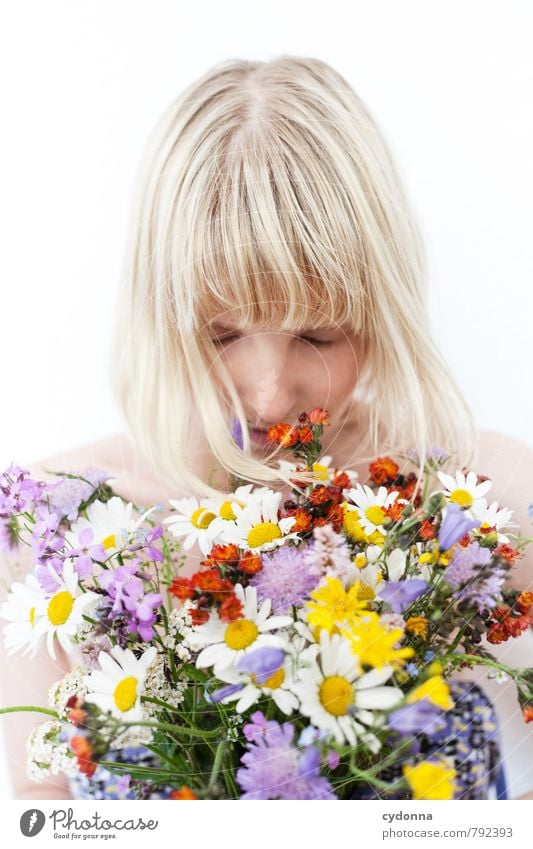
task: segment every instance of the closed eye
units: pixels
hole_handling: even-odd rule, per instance
[[[314,338],[307,336],[301,336],[296,337],[302,341],[307,342],[316,346],[328,346],[334,344],[334,340],[322,340]],[[237,334],[230,334],[225,336],[214,338],[212,340],[213,344],[225,344],[231,341],[233,341],[239,338]]]

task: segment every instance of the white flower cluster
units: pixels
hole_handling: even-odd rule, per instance
[[[186,682],[182,682],[172,685],[165,676],[165,661],[163,655],[158,655],[147,671],[144,686],[144,696],[155,698],[168,704],[177,707],[183,700],[185,691],[187,686]],[[149,714],[157,714],[161,708],[146,701],[143,706]]]
[[[192,621],[189,612],[190,608],[194,606],[190,600],[186,600],[181,608],[173,608],[168,617],[169,634],[163,637],[163,642],[166,648],[174,651],[178,659],[187,663],[190,659],[191,655],[186,643],[181,641],[181,639],[186,640],[187,636],[191,633]]]
[[[80,666],[76,666],[61,679],[53,684],[48,691],[48,703],[49,707],[56,711],[62,719],[66,716],[66,705],[71,696],[77,695],[84,699],[87,692],[87,688],[83,682],[84,671]]]
[[[61,723],[55,720],[50,720],[40,725],[30,734],[26,746],[27,756],[26,769],[28,777],[34,782],[41,782],[51,774],[55,775],[62,772],[68,775],[75,775],[78,771],[76,758],[69,748],[67,743],[59,741],[59,734],[61,730]]]

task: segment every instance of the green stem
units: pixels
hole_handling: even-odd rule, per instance
[[[215,757],[208,785],[208,789],[211,789],[216,783],[221,766],[226,746],[226,741],[221,741],[218,745],[216,750]]]
[[[163,731],[169,731],[187,736],[198,737],[202,739],[209,738],[213,738],[219,735],[220,729],[215,729],[210,731],[198,729],[189,726],[185,726],[169,723],[162,723],[147,721],[141,721],[139,722],[117,722],[117,727],[151,727]]]
[[[28,705],[22,706],[13,706],[4,708],[0,708],[0,714],[4,714],[18,712],[33,712],[42,713],[53,717],[59,720],[60,718],[58,713],[50,709],[44,708],[38,706]]]

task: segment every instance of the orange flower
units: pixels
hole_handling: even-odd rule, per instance
[[[427,635],[428,623],[426,618],[422,616],[412,616],[406,620],[405,627],[406,631],[421,637],[426,638]]]
[[[433,523],[429,519],[425,519],[422,523],[420,527],[419,534],[422,539],[428,540],[436,537],[435,529]]]
[[[238,565],[239,570],[247,574],[252,575],[258,573],[262,568],[261,556],[250,551],[246,551],[241,556]]]
[[[532,722],[533,720],[533,705],[526,705],[522,710],[523,716],[526,723]]]
[[[220,607],[219,612],[219,618],[224,622],[231,622],[243,616],[243,609],[240,601],[235,594],[225,599],[225,600]]]
[[[79,770],[90,778],[93,775],[97,767],[97,763],[92,760],[93,750],[90,742],[87,737],[80,735],[71,738],[70,742],[70,746],[76,757]]]
[[[330,425],[329,413],[324,408],[316,407],[311,410],[308,414],[308,418],[311,424],[318,425]]]
[[[507,561],[510,565],[514,565],[514,564],[521,556],[520,552],[511,546],[507,544],[500,544],[494,551],[494,555],[498,556]]]
[[[396,501],[384,510],[385,515],[395,522],[399,520],[403,511],[405,505],[402,504]]]
[[[294,517],[296,521],[291,528],[291,532],[304,532],[310,529],[312,521],[312,516],[303,508],[295,508],[297,509],[287,511],[285,518]]]
[[[192,585],[202,592],[220,592],[223,588],[221,575],[216,569],[212,568],[204,571],[200,571],[194,574],[191,578]]]
[[[171,791],[170,795],[170,799],[175,800],[198,800],[198,797],[188,786],[184,785],[178,790]]]
[[[346,471],[337,472],[335,469],[335,474],[332,476],[331,483],[336,486],[340,487],[342,489],[348,488],[350,485],[350,479]]]
[[[188,611],[190,615],[192,624],[195,625],[201,625],[207,622],[209,618],[209,611],[203,608],[193,608],[191,607]]]
[[[373,483],[380,485],[391,482],[398,476],[399,468],[395,461],[391,458],[387,456],[385,457],[379,457],[369,465],[369,471]]]
[[[527,614],[533,603],[533,592],[529,591],[523,591],[517,598],[515,603],[517,607],[522,614]]]
[[[184,578],[178,577],[173,580],[169,588],[170,594],[179,599],[183,600],[192,598],[194,594],[194,589],[191,580],[188,578]]]
[[[220,544],[215,544],[212,548],[208,556],[205,560],[201,561],[201,565],[210,567],[221,563],[225,564],[239,561],[239,554],[238,547],[234,544],[228,544],[224,545]]]
[[[303,444],[307,444],[313,441],[314,437],[311,429],[306,425],[298,429],[298,441]]]
[[[276,442],[285,447],[289,447],[295,445],[298,441],[298,429],[287,423],[279,423],[269,428],[267,435],[268,440]]]

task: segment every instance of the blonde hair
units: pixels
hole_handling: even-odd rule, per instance
[[[432,443],[456,453],[459,466],[473,462],[478,436],[474,420],[433,339],[427,315],[426,266],[421,238],[385,138],[364,104],[343,77],[322,60],[284,55],[268,62],[233,60],[216,65],[170,104],[148,140],[134,201],[111,362],[112,389],[133,441],[169,484],[203,496],[219,492],[193,470],[188,457],[194,411],[199,412],[211,451],[227,472],[243,480],[267,483],[288,479],[271,462],[277,451],[262,460],[251,456],[245,413],[234,386],[207,332],[210,320],[229,310],[232,321],[242,327],[252,323],[287,331],[337,324],[347,327],[364,339],[369,351],[353,399],[368,411],[368,457],[416,449],[421,467]],[[230,415],[238,416],[245,440],[242,452],[235,444],[229,428]]]

